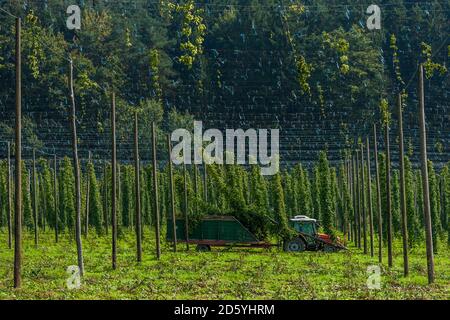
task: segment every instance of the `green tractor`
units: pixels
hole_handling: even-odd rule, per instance
[[[284,250],[288,252],[318,251],[333,252],[341,250],[346,250],[346,247],[341,243],[339,239],[333,239],[330,235],[318,233],[319,224],[317,220],[303,215],[297,216],[290,219],[289,223],[292,229],[296,230],[297,236],[294,238],[284,242]]]

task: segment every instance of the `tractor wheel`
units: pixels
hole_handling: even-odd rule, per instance
[[[208,245],[197,245],[196,250],[198,252],[207,252],[211,251],[211,247]]]
[[[284,246],[284,250],[287,252],[302,252],[306,250],[306,244],[302,239],[298,238],[291,240],[286,242]]]
[[[323,247],[323,251],[326,252],[331,253],[336,252],[339,250],[336,247],[326,244]]]

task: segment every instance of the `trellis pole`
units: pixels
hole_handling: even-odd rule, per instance
[[[33,206],[34,228],[34,239],[35,245],[37,248],[39,241],[39,237],[38,233],[39,225],[38,213],[37,196],[37,186],[36,167],[36,163],[35,150],[33,147],[32,154],[32,202]]]
[[[134,145],[135,167],[135,218],[136,222],[135,226],[136,238],[137,262],[142,262],[142,236],[141,231],[142,233],[141,220],[141,206],[140,173],[140,165],[139,148],[138,129],[139,131],[138,122],[138,115],[135,111],[134,118]]]
[[[398,119],[399,141],[399,146],[400,182],[400,203],[401,207],[402,229],[403,251],[403,261],[404,277],[408,276],[409,272],[408,249],[409,251],[408,244],[407,215],[406,210],[405,172],[404,153],[403,121],[402,98],[401,94],[398,94]]]
[[[156,145],[156,126],[155,122],[152,122],[152,144],[153,174],[153,182],[154,204],[155,220],[156,248],[156,256],[159,261],[161,255],[160,240],[160,226],[159,205],[158,188],[157,165],[157,159],[156,152],[157,154]]]
[[[173,249],[175,253],[177,250],[177,244],[176,223],[175,201],[174,189],[173,178],[173,167],[171,153],[172,152],[171,139],[170,134],[168,134],[167,137],[168,150],[169,160],[169,184],[170,200],[170,204],[172,219],[172,225],[173,231],[172,229],[173,237]]]
[[[71,101],[72,106],[70,120],[71,118],[72,140],[73,161],[74,169],[75,180],[76,202],[76,218],[75,225],[77,253],[78,265],[81,277],[84,273],[84,266],[82,249],[81,230],[81,185],[80,168],[79,164],[77,144],[76,115],[76,109],[74,92],[73,81],[73,62],[74,61],[70,60],[69,75],[69,97]]]
[[[383,222],[381,204],[381,194],[380,177],[378,159],[378,150],[377,133],[376,124],[373,125],[374,147],[375,168],[376,182],[377,202],[378,224],[378,259],[381,264],[383,260],[383,253],[382,255],[383,247]]]
[[[426,239],[427,268],[428,272],[428,281],[431,285],[434,281],[434,258],[432,236],[432,226],[431,219],[430,198],[429,190],[428,169],[427,144],[425,110],[424,77],[424,72],[423,65],[420,63],[419,70],[419,110],[420,132],[421,163],[422,183],[423,194],[425,227]]]
[[[370,148],[370,141],[368,136],[367,135],[366,140],[367,172],[367,183],[368,205],[369,225],[370,247],[370,254],[372,258],[374,255],[374,235],[373,218],[373,214],[372,191],[372,176],[371,171]]]
[[[111,132],[112,154],[112,172],[111,195],[111,205],[112,239],[112,268],[115,270],[117,267],[117,218],[116,214],[117,186],[117,177],[116,148],[116,129],[115,98],[115,94],[113,91],[111,98]]]
[[[12,213],[11,192],[11,154],[10,143],[8,140],[7,145],[7,208],[7,214],[8,236],[8,248],[11,249],[12,247]]]
[[[15,174],[15,217],[14,224],[15,228],[14,247],[14,288],[20,288],[22,279],[21,275],[22,261],[22,168],[21,164],[22,160],[21,145],[22,136],[21,135],[21,125],[22,127],[21,118],[21,69],[21,19],[16,17],[16,25],[15,66],[15,114]]]

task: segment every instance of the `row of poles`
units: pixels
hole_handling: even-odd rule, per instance
[[[22,263],[22,188],[22,172],[21,163],[22,159],[21,112],[21,19],[16,17],[15,74],[15,101],[15,198],[14,237],[14,288],[20,288],[22,281],[21,273]],[[429,283],[434,282],[434,264],[430,207],[426,143],[426,131],[425,126],[423,65],[419,65],[419,101],[420,123],[421,163],[423,190],[428,274]],[[78,264],[81,276],[84,272],[84,266],[81,235],[81,183],[77,144],[76,109],[73,81],[73,63],[70,59],[69,78],[69,93],[71,104],[71,115],[72,145],[75,180],[76,202],[76,213],[75,226]],[[116,124],[115,95],[113,92],[111,98],[112,181],[111,196],[112,252],[112,268],[117,269],[117,214],[116,207],[117,191]],[[400,165],[402,227],[404,264],[404,274],[408,275],[408,254],[405,188],[402,111],[401,95],[399,96],[398,106],[399,114]],[[389,125],[386,124],[385,132],[386,154],[386,174],[388,225],[388,264],[392,266],[392,216],[390,212],[390,178]],[[142,259],[142,242],[141,207],[140,193],[136,191],[136,220],[137,258],[139,263]],[[376,181],[378,198],[379,232],[379,258],[381,263],[382,255],[381,212],[380,185],[376,144],[376,128],[374,128]],[[152,122],[152,138],[153,186],[154,199],[158,199],[158,184],[156,150],[156,125]],[[169,161],[169,172],[174,243],[174,251],[176,251],[176,223],[174,198],[172,161]],[[159,202],[154,200],[156,244],[156,256],[159,260],[161,255]],[[134,116],[135,158],[135,171],[140,173],[138,134],[138,116],[136,112]],[[373,256],[373,220],[370,183],[368,183],[370,242],[371,253]],[[188,242],[187,192],[185,187],[185,218],[186,244]],[[364,252],[367,252],[366,225],[366,216],[363,211]],[[368,173],[370,182],[370,161],[369,138],[366,145]],[[136,190],[140,190],[140,177],[136,174],[135,185]],[[354,158],[351,166],[354,174],[358,165]],[[169,135],[168,140],[169,157],[171,152],[171,143]],[[184,164],[184,182],[186,185],[186,168]],[[361,159],[364,155],[364,151],[361,145]],[[359,225],[359,217],[355,217],[355,222]],[[364,186],[364,172],[361,180]],[[10,177],[10,164],[7,171]],[[8,145],[8,160],[10,154]],[[205,187],[205,197],[207,197],[207,192]],[[9,241],[13,241],[10,234]],[[8,178],[8,191],[10,187]],[[355,183],[353,189],[355,195]]]
[[[22,283],[22,261],[23,257],[22,248],[22,169],[21,164],[22,160],[21,111],[21,89],[22,85],[21,76],[22,72],[21,55],[21,19],[16,17],[15,72],[16,77],[15,86],[15,190],[14,241],[14,288],[20,288]],[[78,154],[76,118],[76,108],[73,81],[73,62],[70,58],[69,65],[69,96],[71,105],[70,114],[70,122],[72,134],[72,156],[74,165],[75,187],[75,213],[75,237],[77,249],[77,257],[80,276],[84,275],[84,266],[81,234],[82,230],[81,221],[81,173]],[[117,222],[117,180],[116,115],[115,92],[111,96],[111,145],[112,153],[111,166],[112,171],[111,180],[112,184],[111,191],[111,215],[112,237],[112,268],[117,269],[117,235],[118,231]],[[139,173],[135,177],[136,200],[135,212],[136,226],[136,239],[137,261],[142,262],[142,236],[140,182]],[[158,200],[158,184],[156,146],[156,124],[152,122],[152,158],[153,192],[154,198]],[[169,161],[170,178],[171,209],[174,239],[172,248],[177,251],[176,222],[172,161]],[[154,201],[156,244],[156,257],[159,261],[161,255],[161,241],[159,205],[158,201]],[[135,172],[140,172],[140,165],[138,135],[138,115],[135,111],[134,118],[134,144]],[[184,165],[184,213],[186,240],[188,240],[187,195],[187,172],[186,165]],[[10,247],[12,242],[11,203],[11,178],[7,179],[9,215],[8,213],[8,227],[9,233],[8,240]],[[35,226],[35,243],[38,244],[37,215],[36,204],[33,210]],[[35,150],[33,150],[33,168],[34,194],[36,191],[36,182]],[[10,145],[8,141],[8,158],[7,162],[8,170],[8,177],[12,177],[10,159]],[[56,174],[56,154],[54,160],[54,192],[56,196],[57,179]],[[171,142],[170,135],[167,135],[169,158],[171,154]],[[58,223],[55,223],[55,240],[58,241]],[[206,165],[205,167],[205,182],[206,180]],[[55,210],[57,200],[55,195]],[[208,193],[205,189],[205,198]],[[189,248],[188,241],[186,241],[188,250]],[[32,197],[36,200],[36,194]]]
[[[370,255],[374,257],[374,236],[372,190],[372,182],[370,148],[370,140],[367,136],[365,144],[361,142],[359,150],[355,150],[354,154],[345,161],[345,170],[347,182],[350,190],[354,212],[353,221],[349,222],[348,229],[348,238],[354,242],[357,247],[361,249],[361,237],[363,241],[363,253],[368,254],[367,231],[367,217],[369,221]],[[428,174],[428,165],[424,91],[424,69],[422,63],[419,67],[419,112],[420,134],[421,169],[423,196],[423,207],[425,227],[428,280],[430,284],[434,282],[434,262],[430,200]],[[397,102],[399,150],[400,188],[400,203],[403,253],[403,270],[404,276],[409,276],[408,239],[408,227],[406,203],[404,137],[403,132],[403,110],[402,95],[398,93]],[[391,186],[391,177],[390,130],[389,123],[386,123],[384,129],[384,140],[386,151],[386,159],[385,164],[387,235],[388,266],[393,267],[393,250],[392,246],[393,240]],[[377,141],[377,128],[374,124],[373,129],[376,191],[378,224],[378,259],[381,264],[383,260],[383,223],[381,197],[380,172],[379,171]]]

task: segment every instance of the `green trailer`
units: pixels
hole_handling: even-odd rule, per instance
[[[197,244],[197,251],[210,251],[212,247],[223,247],[227,246],[242,247],[251,247],[268,248],[272,246],[271,244],[263,241],[259,241],[246,227],[233,216],[208,216],[203,218],[194,225],[189,227],[188,239],[186,239],[185,230],[185,219],[176,219],[176,232],[177,242],[186,242],[190,244]],[[172,219],[167,219],[167,233],[166,240],[173,243],[173,224]]]

